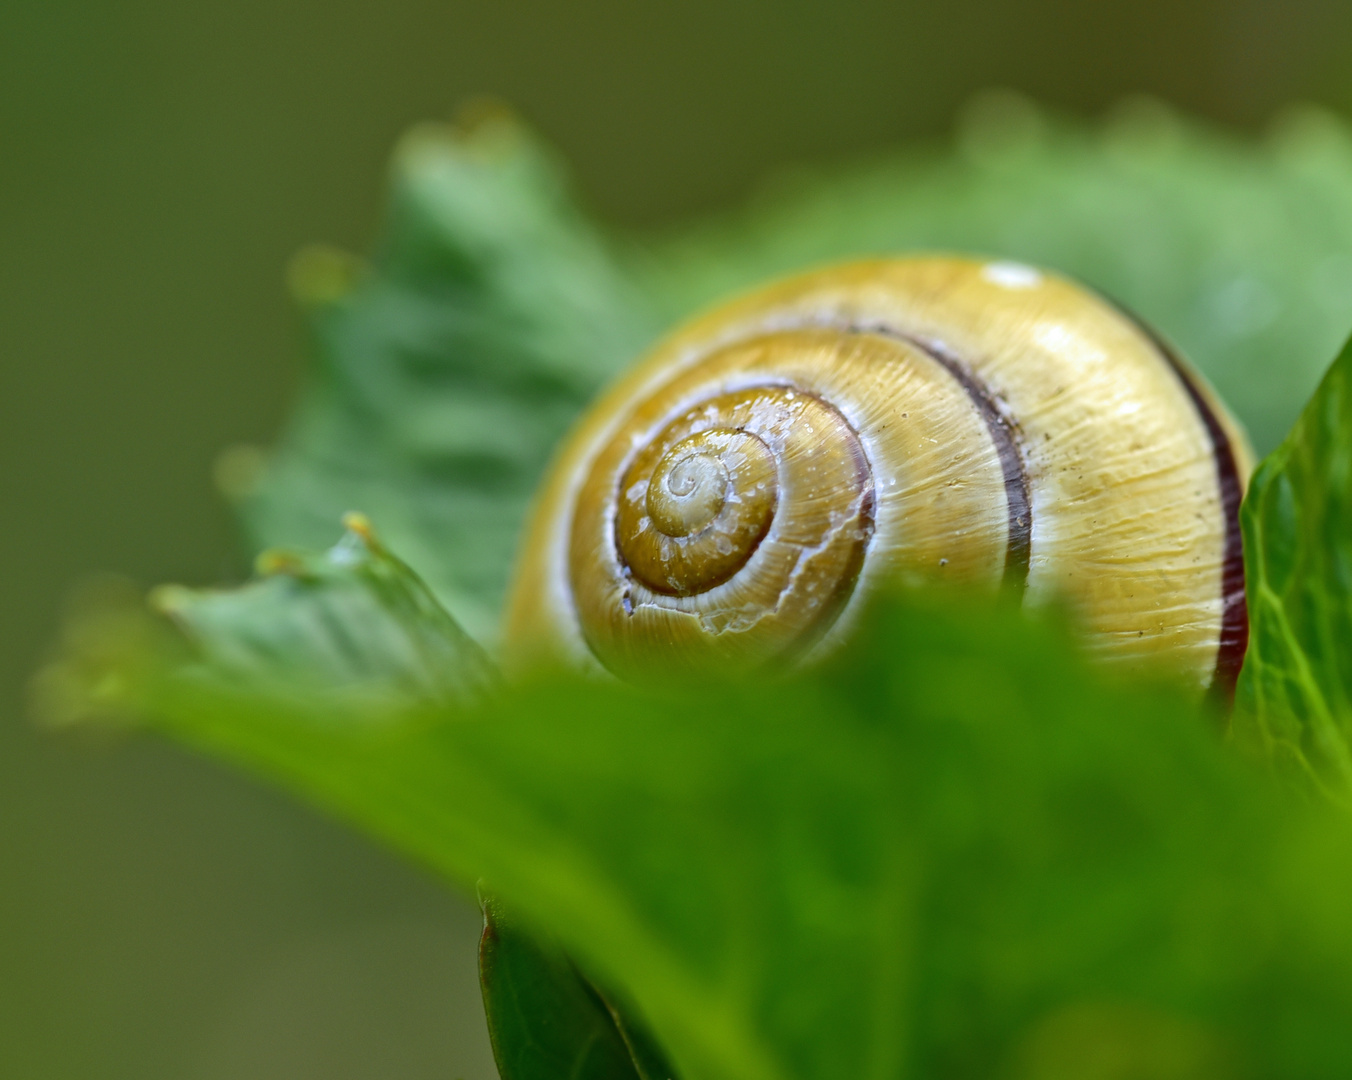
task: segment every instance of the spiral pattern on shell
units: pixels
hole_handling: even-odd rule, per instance
[[[717,660],[741,666],[822,652],[845,638],[861,600],[885,582],[944,582],[1020,589],[1031,602],[1064,596],[1076,607],[1095,647],[1111,657],[1163,657],[1201,685],[1232,686],[1247,634],[1237,512],[1249,464],[1243,436],[1204,385],[1158,338],[1108,302],[1064,280],[1015,264],[929,258],[863,263],[791,279],[719,309],[674,334],[597,404],[567,444],[543,489],[510,604],[505,646],[509,663],[561,657],[628,675],[655,660],[677,671]]]

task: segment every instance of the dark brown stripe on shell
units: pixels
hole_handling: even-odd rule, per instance
[[[1246,653],[1249,634],[1242,538],[1239,514],[1244,492],[1233,444],[1215,411],[1193,379],[1185,363],[1174,348],[1147,324],[1128,309],[1116,305],[1150,342],[1179,378],[1207,431],[1211,443],[1225,524],[1225,533],[1221,587],[1223,607],[1217,655],[1208,696],[1226,709],[1232,705],[1237,680]]]
[[[962,387],[985,424],[998,453],[1002,471],[1008,511],[1006,559],[1003,571],[1003,583],[1021,591],[1026,588],[1031,554],[1032,517],[1029,481],[1016,429],[1000,410],[990,389],[975,376],[968,366],[938,343],[921,339],[883,325],[854,325],[851,330],[858,333],[871,333],[901,341],[922,351],[947,371]]]

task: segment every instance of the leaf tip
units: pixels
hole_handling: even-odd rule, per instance
[[[375,549],[380,547],[371,521],[367,515],[358,511],[347,511],[341,518],[343,527],[369,548]]]

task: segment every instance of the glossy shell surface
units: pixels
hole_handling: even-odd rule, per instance
[[[852,264],[785,280],[715,310],[677,330],[603,396],[568,439],[546,480],[528,531],[505,627],[504,654],[510,666],[565,661],[627,675],[654,660],[678,669],[716,660],[747,664],[819,654],[845,639],[862,600],[883,583],[947,581],[978,589],[1010,586],[1032,603],[1063,597],[1077,611],[1094,649],[1116,659],[1160,659],[1200,686],[1231,686],[1243,653],[1246,629],[1237,511],[1251,461],[1242,435],[1206,386],[1160,339],[1111,303],[1064,279],[1019,264],[919,257]]]

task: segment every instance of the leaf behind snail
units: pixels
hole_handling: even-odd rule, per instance
[[[918,250],[966,251],[1053,267],[1124,303],[1182,347],[1240,416],[1261,454],[1278,444],[1352,320],[1352,141],[1343,122],[1318,112],[1292,114],[1263,142],[1228,137],[1155,106],[1125,108],[1096,127],[1047,120],[1026,127],[1036,135],[1011,148],[965,125],[951,144],[911,148],[765,194],[748,210],[647,238],[607,238],[570,200],[559,162],[517,123],[501,116],[468,132],[425,128],[410,136],[396,156],[385,236],[368,268],[331,256],[301,259],[295,282],[311,318],[316,374],[275,455],[229,485],[255,547],[318,548],[330,542],[333,520],[353,506],[364,508],[470,634],[491,644],[528,504],[559,438],[598,390],[662,331],[715,300],[809,264]]]

